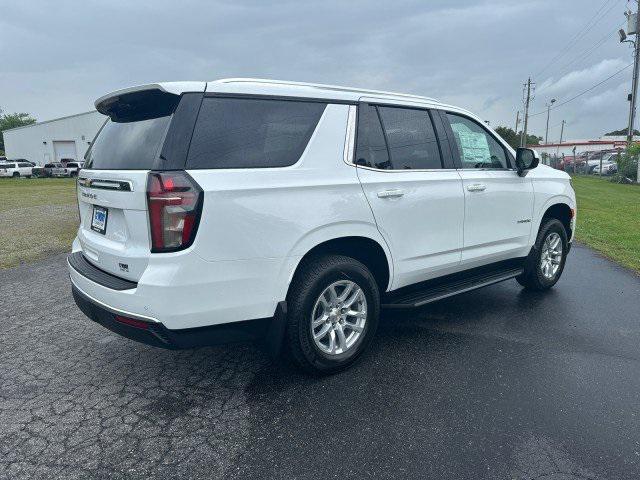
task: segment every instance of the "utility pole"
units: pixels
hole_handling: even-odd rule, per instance
[[[555,104],[556,99],[551,99],[550,103],[548,104],[547,105],[548,110],[547,114],[546,127],[545,140],[545,144],[549,143],[548,142],[548,133],[549,125],[550,109],[553,104],[554,102]]]
[[[518,109],[516,116],[515,128],[514,131],[517,136],[518,133],[518,126],[520,122],[519,115],[519,111]]]
[[[559,144],[556,151],[556,155],[557,157],[558,153],[561,143],[562,145],[563,134],[565,122],[565,120],[562,120],[561,132],[560,137]]]
[[[526,92],[527,90],[525,104],[524,120],[524,124],[523,133],[521,138],[520,147],[524,147],[526,143],[527,135],[528,121],[530,100],[531,98],[531,79],[529,76],[526,86]]]
[[[636,104],[636,100],[639,76],[640,56],[640,41],[638,35],[640,31],[640,0],[637,0],[636,14],[629,13],[627,16],[628,20],[627,30],[627,34],[631,35],[635,35],[635,41],[631,41],[627,40],[627,36],[622,28],[619,32],[621,42],[628,42],[633,44],[634,50],[634,61],[632,85],[632,91],[628,98],[630,103],[628,127],[627,140],[627,149],[633,144],[634,138],[634,127]],[[640,162],[639,160],[637,172],[637,182],[640,183]]]

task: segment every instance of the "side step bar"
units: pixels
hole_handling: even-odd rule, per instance
[[[451,296],[470,291],[513,278],[523,273],[522,264],[515,266],[511,263],[506,265],[486,268],[476,269],[465,274],[456,274],[436,279],[387,293],[383,299],[381,307],[391,309],[419,307]]]

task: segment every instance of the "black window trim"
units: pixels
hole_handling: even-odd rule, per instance
[[[349,165],[378,172],[392,173],[403,172],[449,172],[458,170],[455,166],[451,167],[445,167],[445,160],[440,143],[441,140],[438,134],[434,119],[431,113],[432,110],[437,110],[437,108],[425,106],[378,102],[361,101],[357,103],[355,126],[354,124],[355,132],[353,143],[353,155]],[[402,108],[407,109],[422,110],[426,111],[432,124],[438,147],[442,168],[420,169],[381,169],[369,166],[361,165],[355,163],[355,159],[357,152],[358,130],[360,113],[360,109],[367,106],[374,107],[381,125],[390,162],[393,164],[391,157],[385,128],[379,113],[378,107]]]
[[[443,120],[448,133],[452,139],[450,143],[458,154],[454,156],[454,162],[457,166],[456,170],[471,171],[516,171],[515,162],[513,156],[505,145],[505,143],[502,139],[498,138],[479,121],[466,114],[454,110],[444,109],[439,109],[445,114]],[[486,168],[464,168],[461,159],[461,155],[453,137],[454,134],[450,123],[446,114],[450,114],[462,117],[477,124],[492,138],[501,146],[505,154],[505,157],[509,165],[507,168],[488,167]]]

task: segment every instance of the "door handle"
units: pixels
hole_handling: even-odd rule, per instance
[[[486,185],[482,184],[472,184],[467,186],[467,190],[471,192],[476,191],[483,191],[486,189]]]
[[[378,192],[377,195],[379,198],[383,198],[400,197],[404,195],[404,191],[399,189],[396,189],[392,190],[386,190]]]

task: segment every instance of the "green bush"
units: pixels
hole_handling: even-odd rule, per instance
[[[640,156],[640,145],[635,144],[628,148],[626,152],[618,157],[617,161],[618,167],[618,173],[612,177],[611,181],[618,183],[627,183],[629,179],[635,182],[637,179],[638,159]]]

